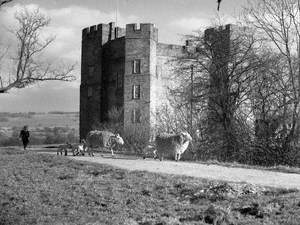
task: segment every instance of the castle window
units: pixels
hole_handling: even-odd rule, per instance
[[[94,74],[94,69],[95,71],[94,66],[89,66],[88,69],[88,76],[93,76]]]
[[[132,72],[133,74],[137,74],[141,73],[140,67],[141,65],[141,60],[139,59],[135,59],[137,60],[133,60],[132,65]]]
[[[140,109],[133,109],[132,111],[131,118],[131,122],[134,123],[141,123],[141,113]]]
[[[93,88],[92,87],[88,87],[88,94],[87,92],[88,97],[91,97],[93,94]]]
[[[132,88],[132,99],[140,99],[140,85],[133,85]]]
[[[140,30],[141,29],[140,24],[141,23],[137,23],[135,27],[135,30]]]

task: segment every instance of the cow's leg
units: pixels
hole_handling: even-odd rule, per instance
[[[114,155],[115,157],[114,152],[112,147],[110,148],[112,157],[114,157]]]
[[[182,154],[178,153],[178,161],[181,159],[181,155]]]
[[[163,153],[159,154],[159,160],[162,161],[163,159],[163,154],[161,154]]]
[[[153,153],[154,157],[153,155],[153,159],[157,159],[158,158],[157,151],[158,150],[154,150]]]
[[[67,153],[67,148],[65,147],[64,146],[61,150],[61,155],[65,155],[66,157]]]
[[[91,146],[90,151],[90,155],[94,157],[93,148]]]
[[[90,157],[91,146],[89,146],[86,148],[86,152]]]
[[[73,147],[72,150],[73,157],[74,156],[76,155],[76,147]]]

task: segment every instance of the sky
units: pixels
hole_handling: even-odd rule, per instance
[[[14,18],[15,13],[25,7],[32,10],[39,8],[40,11],[51,19],[51,22],[43,34],[45,36],[55,36],[55,41],[47,48],[46,55],[55,63],[62,62],[76,64],[76,69],[74,72],[77,78],[75,82],[46,82],[37,84],[18,90],[14,89],[5,94],[0,94],[0,112],[28,112],[33,111],[37,112],[60,111],[79,111],[80,62],[81,50],[81,31],[85,27],[101,23],[115,22],[119,26],[123,27],[129,23],[154,23],[158,29],[158,34],[159,42],[174,44],[184,44],[184,35],[190,34],[199,29],[203,29],[210,26],[215,23],[216,18],[222,18],[224,23],[234,23],[234,18],[240,14],[242,9],[246,4],[247,0],[223,0],[219,13],[216,9],[217,5],[216,0],[100,0],[14,0],[13,2],[0,9],[0,43],[3,46],[9,46],[13,48],[13,40],[9,34],[9,30],[13,30],[16,25]],[[10,69],[0,65],[0,67],[0,73]]]

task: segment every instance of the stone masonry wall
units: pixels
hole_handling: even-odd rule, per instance
[[[150,117],[151,99],[151,76],[154,72],[155,64],[155,59],[157,36],[157,30],[153,24],[140,24],[140,28],[138,30],[136,24],[126,24],[125,47],[125,63],[124,96],[124,129],[131,132],[143,132],[146,140],[150,137],[150,131],[151,121]],[[140,73],[136,74],[132,74],[132,66],[133,60],[141,60]],[[140,99],[132,99],[132,85],[140,85]],[[141,123],[133,123],[132,118],[132,112],[137,109],[141,111]]]
[[[108,113],[113,107],[124,108],[123,124],[126,131],[143,133],[146,141],[155,135],[154,129],[156,120],[155,119],[157,109],[163,104],[167,102],[167,87],[172,83],[168,77],[171,72],[171,65],[168,60],[181,55],[185,52],[185,46],[163,44],[158,42],[158,29],[152,24],[130,24],[126,25],[126,29],[117,27],[112,23],[107,24],[101,24],[84,29],[82,33],[82,58],[80,96],[80,137],[84,138],[88,131],[95,128],[97,124],[108,121]],[[141,123],[132,123],[132,113],[134,109],[140,109],[141,113]],[[135,59],[141,60],[140,73],[136,74],[132,74],[132,64]],[[140,85],[140,99],[132,99],[132,85]]]
[[[82,32],[82,45],[81,68],[80,102],[80,139],[85,138],[87,133],[104,120],[107,114],[107,110],[114,104],[118,105],[122,104],[122,91],[115,91],[116,95],[120,96],[120,100],[112,99],[112,101],[107,101],[107,95],[102,93],[113,93],[115,89],[112,89],[103,82],[103,80],[107,81],[109,84],[114,78],[107,79],[106,77],[113,77],[116,73],[107,68],[107,64],[112,65],[106,61],[104,66],[103,60],[103,56],[109,55],[106,60],[112,61],[119,66],[116,66],[117,70],[123,72],[124,56],[124,40],[117,41],[107,47],[106,46],[107,44],[124,35],[125,31],[124,29],[114,26],[115,23],[101,24],[85,28]],[[118,52],[119,55],[115,56],[114,52]]]

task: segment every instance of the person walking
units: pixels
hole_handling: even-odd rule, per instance
[[[19,137],[22,139],[24,150],[26,150],[26,148],[29,142],[29,137],[30,135],[28,130],[28,126],[24,126],[20,133]]]

